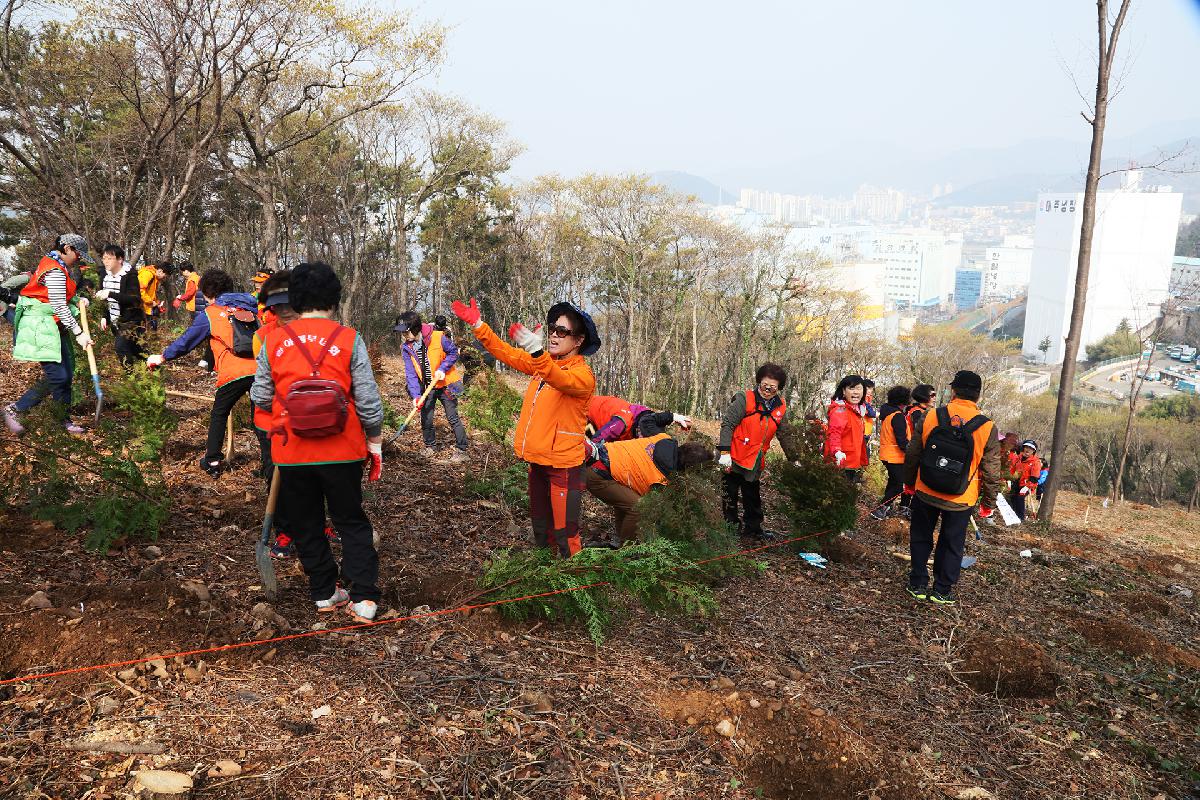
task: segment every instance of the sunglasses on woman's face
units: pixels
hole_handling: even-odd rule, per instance
[[[764,382],[759,385],[760,391],[771,393],[778,391],[778,386],[774,384]]]
[[[548,326],[547,330],[549,335],[556,336],[560,338],[576,336],[576,334],[571,329],[556,324]]]

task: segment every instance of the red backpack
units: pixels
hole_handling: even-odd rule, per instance
[[[285,429],[302,438],[322,438],[339,434],[344,430],[349,414],[349,403],[345,391],[338,382],[320,378],[320,366],[335,340],[346,327],[338,325],[329,336],[319,356],[314,360],[301,340],[286,323],[282,327],[311,366],[311,376],[293,381],[281,403],[289,423]]]

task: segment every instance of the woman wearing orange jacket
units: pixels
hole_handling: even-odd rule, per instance
[[[546,328],[549,337],[544,342],[541,324],[531,330],[520,324],[511,325],[508,332],[516,347],[505,343],[482,319],[476,300],[472,298],[469,305],[455,300],[451,310],[471,327],[485,349],[503,363],[533,377],[526,391],[512,442],[516,456],[528,463],[529,510],[536,547],[556,546],[560,555],[567,558],[578,552],[581,546],[578,529],[582,493],[587,400],[594,394],[596,380],[584,357],[599,351],[601,341],[591,317],[570,303],[558,302],[548,310]]]
[[[837,384],[828,413],[828,426],[824,449],[825,458],[843,470],[846,479],[857,482],[860,476],[860,470],[867,465],[864,431],[864,410],[865,381],[860,375],[847,375]]]

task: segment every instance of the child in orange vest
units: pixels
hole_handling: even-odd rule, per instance
[[[548,339],[544,339],[541,325],[531,330],[520,324],[511,325],[508,332],[516,347],[503,342],[482,319],[474,297],[469,305],[455,300],[451,310],[471,327],[482,345],[500,361],[533,377],[526,391],[514,435],[513,445],[516,456],[529,464],[528,480],[531,524],[536,547],[555,546],[560,556],[572,557],[581,547],[578,531],[585,453],[586,403],[595,390],[595,377],[584,357],[596,353],[602,344],[592,317],[568,302],[558,302],[547,313]]]

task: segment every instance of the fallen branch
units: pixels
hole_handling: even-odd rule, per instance
[[[208,403],[213,402],[213,397],[178,390],[166,389],[164,394],[167,396],[178,397],[202,401]]]
[[[106,741],[89,742],[85,741],[69,741],[56,744],[62,749],[72,751],[95,752],[126,754],[163,754],[166,750],[166,745],[152,742]]]

